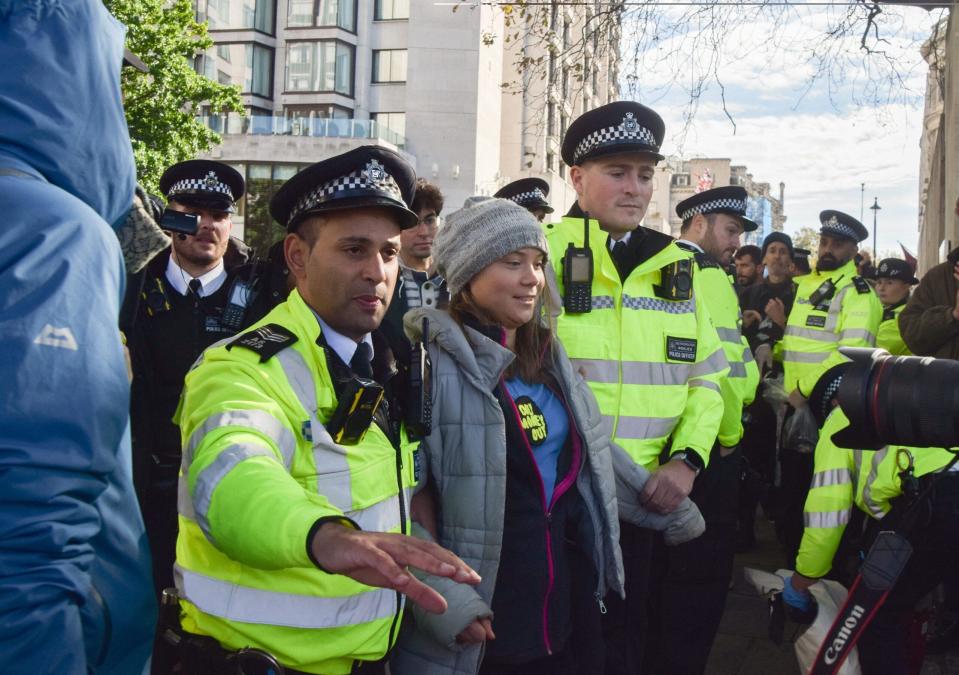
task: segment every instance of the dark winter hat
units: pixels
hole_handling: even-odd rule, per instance
[[[607,155],[636,152],[650,154],[658,161],[663,159],[660,150],[665,132],[665,126],[661,117],[652,109],[632,101],[613,102],[585,112],[570,125],[563,140],[561,152],[563,161],[569,166],[580,165],[585,161]]]
[[[919,280],[915,277],[912,269],[907,261],[895,258],[888,258],[882,260],[876,270],[876,278],[898,279],[911,285],[918,284]]]
[[[848,361],[832,367],[821,376],[814,387],[808,399],[808,404],[813,415],[821,428],[832,409],[832,401],[837,394],[844,374],[852,363]]]
[[[797,253],[797,249],[794,249],[793,243],[790,236],[782,232],[775,231],[767,235],[764,239],[762,245],[762,255],[764,258],[768,248],[772,243],[781,243],[786,246],[789,252],[790,258],[794,257]]]
[[[744,231],[748,232],[758,229],[758,225],[746,217],[748,202],[748,195],[745,189],[739,186],[725,186],[711,189],[693,195],[678,203],[675,210],[680,219],[684,222],[698,214],[706,215],[720,213],[736,217],[742,222]]]
[[[509,183],[496,192],[493,196],[497,198],[501,198],[510,200],[529,210],[536,209],[541,209],[547,213],[553,213],[554,209],[550,205],[547,199],[549,192],[549,186],[547,182],[540,178],[531,177],[517,180]]]
[[[849,215],[839,211],[833,210],[825,210],[820,213],[821,228],[820,233],[843,238],[857,242],[861,242],[868,238],[868,230],[856,219]]]
[[[168,201],[176,201],[182,204],[203,208],[209,208],[227,212],[233,212],[235,203],[245,192],[245,181],[238,171],[226,164],[212,160],[198,159],[181,162],[170,167],[161,176],[159,186]]]
[[[362,146],[355,149],[314,164],[302,170],[281,186],[270,202],[270,214],[290,231],[307,216],[339,210],[378,206],[387,208],[394,214],[402,230],[417,225],[418,217],[409,207],[415,194],[416,178],[412,167],[396,152],[377,146]]]

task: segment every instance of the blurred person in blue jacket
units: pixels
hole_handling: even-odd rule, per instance
[[[134,200],[135,173],[130,142],[121,102],[120,75],[125,29],[98,0],[0,0],[0,107],[0,382],[0,664],[2,674],[138,674],[148,667],[156,611],[151,589],[148,551],[131,479],[128,419],[129,389],[117,323],[125,272],[117,231],[124,225]]]

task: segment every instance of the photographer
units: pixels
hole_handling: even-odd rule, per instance
[[[947,261],[933,267],[926,272],[900,316],[899,327],[906,345],[912,353],[921,356],[933,356],[938,358],[959,359],[959,273],[959,247],[949,254]]]
[[[843,378],[851,377],[852,362],[830,368],[818,382],[808,401],[813,413],[823,426],[815,452],[815,469],[804,513],[805,526],[794,576],[787,578],[782,598],[788,606],[810,617],[815,605],[807,588],[829,572],[855,505],[868,516],[863,549],[867,551],[880,530],[894,530],[907,537],[915,551],[886,600],[868,624],[860,640],[859,658],[865,675],[880,673],[887,675],[910,672],[906,623],[915,604],[942,581],[955,578],[959,564],[959,472],[947,471],[955,455],[945,449],[908,447],[893,443],[878,450],[843,449],[832,436],[844,431],[837,441],[848,445],[849,434],[863,429],[854,410],[837,409],[837,397]],[[899,395],[909,388],[900,381],[890,383]],[[935,490],[925,491],[935,480]]]

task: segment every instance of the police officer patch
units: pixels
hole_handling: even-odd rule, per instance
[[[273,356],[298,340],[297,336],[279,324],[267,324],[242,335],[228,345],[227,350],[231,349],[235,346],[243,347],[255,352],[260,355],[260,363],[265,362]]]
[[[826,316],[809,315],[806,320],[806,326],[820,328],[824,328],[826,321]]]
[[[669,360],[693,363],[696,361],[697,339],[690,339],[666,336],[666,355]]]

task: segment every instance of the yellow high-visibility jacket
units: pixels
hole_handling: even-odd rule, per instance
[[[660,284],[662,268],[689,256],[673,242],[637,266],[622,284],[606,244],[607,235],[593,219],[590,226],[590,247],[593,255],[592,312],[580,314],[560,313],[556,329],[575,367],[583,373],[609,423],[612,437],[639,463],[652,470],[659,465],[659,456],[671,438],[673,452],[690,448],[707,463],[724,412],[720,385],[730,369],[706,305],[695,291],[690,300],[669,300],[658,297],[653,287]],[[583,219],[568,217],[546,229],[553,269],[549,276],[561,303],[563,291],[562,262],[568,243],[581,248],[584,238]]]
[[[187,376],[177,416],[184,447],[179,494],[179,530],[175,576],[181,599],[183,629],[212,637],[229,650],[252,646],[269,652],[287,667],[313,673],[348,674],[356,661],[381,659],[394,642],[403,608],[403,597],[391,590],[371,588],[346,577],[322,572],[308,556],[308,534],[320,518],[337,518],[367,531],[408,532],[408,498],[414,479],[411,445],[402,442],[398,450],[375,422],[357,446],[336,445],[324,426],[338,405],[323,348],[316,343],[321,333],[317,318],[295,290],[290,297],[242,336],[210,347]]]
[[[887,446],[877,451],[841,449],[833,443],[831,436],[849,426],[849,420],[837,406],[826,420],[820,433],[814,456],[814,472],[804,511],[805,526],[795,569],[805,577],[816,578],[824,576],[829,570],[855,505],[872,518],[881,519],[891,508],[890,501],[902,494],[899,462],[904,469],[907,464],[905,452],[911,453],[913,461],[913,472],[916,477],[939,471],[952,460],[952,453],[942,449]]]
[[[742,409],[754,400],[759,381],[759,370],[747,341],[742,333],[742,316],[737,296],[732,284],[732,280],[719,263],[706,253],[691,250],[698,269],[696,291],[707,307],[721,341],[730,369],[728,377],[721,379],[721,391],[724,404],[724,411],[718,434],[718,440],[723,446],[732,447],[740,442],[743,436]],[[684,243],[680,241],[679,246],[687,250]]]
[[[784,369],[784,387],[787,394],[798,388],[803,396],[808,397],[819,378],[826,370],[846,360],[838,351],[839,346],[874,347],[882,314],[882,306],[872,289],[865,280],[857,276],[855,262],[851,261],[839,269],[827,272],[814,271],[799,278],[795,301],[788,318],[781,351]],[[834,295],[814,306],[809,301],[810,297],[827,279],[832,280],[836,288]]]
[[[899,317],[906,305],[906,300],[897,305],[884,309],[876,340],[876,346],[884,349],[894,355],[909,356],[913,355],[902,338],[899,326]]]

